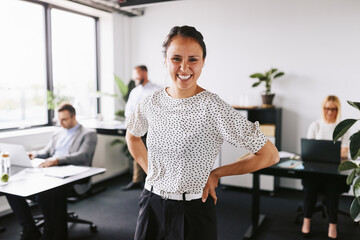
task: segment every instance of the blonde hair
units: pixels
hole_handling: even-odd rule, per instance
[[[323,100],[322,105],[322,116],[325,121],[325,104],[328,102],[332,102],[336,105],[337,109],[336,123],[337,122],[339,122],[341,118],[341,105],[340,101],[338,97],[334,95],[329,95]]]

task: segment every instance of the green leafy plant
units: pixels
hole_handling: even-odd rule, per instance
[[[271,94],[271,88],[272,80],[276,78],[280,77],[284,75],[284,72],[279,72],[278,69],[274,68],[273,68],[268,71],[267,70],[264,74],[260,73],[255,73],[251,75],[250,74],[250,78],[256,78],[259,80],[253,84],[252,87],[256,87],[260,85],[263,81],[265,84],[265,89],[266,87],[265,94],[267,95]]]
[[[131,79],[127,86],[118,76],[114,74],[114,78],[120,92],[123,100],[126,105],[129,95],[131,91],[135,86],[135,82],[132,80]],[[123,110],[119,110],[115,112],[115,114],[116,116],[125,117],[125,111]]]
[[[114,75],[114,80],[116,84],[121,95],[120,97],[118,94],[111,94],[98,91],[98,94],[100,94],[100,96],[110,96],[116,98],[120,98],[119,100],[121,99],[120,103],[122,104],[123,109],[119,110],[115,112],[115,115],[121,117],[125,117],[125,111],[124,113],[125,104],[126,104],[129,97],[129,95],[132,89],[135,88],[135,82],[132,80],[126,85],[122,79],[115,74]]]
[[[350,172],[345,182],[349,185],[353,185],[353,192],[355,197],[350,207],[350,214],[355,222],[360,222],[360,168],[359,164],[354,161],[345,161],[340,164],[337,171],[350,171]],[[347,132],[359,119],[345,119],[338,124],[334,130],[333,135],[333,141],[335,142]],[[360,130],[350,136],[350,153],[352,160],[354,160],[359,157],[360,153]],[[360,110],[360,102],[355,102],[347,101],[350,105],[359,110]]]
[[[70,101],[70,97],[64,96],[58,95],[60,94],[55,94],[53,91],[47,90],[47,106],[48,110],[53,110],[63,102],[68,102]]]
[[[118,94],[112,94],[101,92],[97,92],[102,96],[110,96],[116,98],[120,98],[119,101],[122,105],[123,109],[116,111],[115,114],[116,116],[124,118],[125,117],[125,113],[124,109],[129,97],[131,90],[136,87],[134,81],[132,80],[126,85],[122,79],[115,74],[114,75],[114,80],[116,84],[121,95],[120,97]],[[111,142],[110,146],[114,146],[118,144],[123,144],[122,148],[122,152],[130,159],[132,158],[127,146],[126,141],[125,141],[121,139],[115,139]]]
[[[128,159],[132,159],[132,156],[128,148],[126,141],[125,141],[121,139],[114,139],[110,144],[110,146],[114,146],[118,144],[123,144],[122,148],[121,149],[121,150]]]

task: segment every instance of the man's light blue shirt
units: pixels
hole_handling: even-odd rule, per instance
[[[63,129],[63,132],[57,141],[55,151],[53,156],[56,157],[60,157],[68,155],[69,151],[70,143],[71,143],[76,131],[80,126],[80,124],[78,124],[72,128],[68,129]]]

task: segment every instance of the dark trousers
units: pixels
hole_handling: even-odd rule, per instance
[[[345,180],[334,178],[325,178],[321,176],[314,176],[305,179],[304,178],[302,182],[304,187],[304,217],[308,218],[312,217],[317,200],[318,193],[322,193],[324,195],[328,217],[329,223],[337,224],[338,216],[339,197],[341,193],[349,190],[349,188],[344,181]]]
[[[37,201],[40,208],[45,219],[44,228],[44,236],[46,240],[64,240],[68,239],[67,218],[67,214],[66,193],[65,188],[57,188],[44,192],[40,193],[30,198],[31,199]],[[31,230],[35,228],[35,223],[31,213],[31,210],[24,197],[15,196],[15,195],[6,194],[6,197],[17,219],[22,227],[24,231]]]
[[[134,240],[201,240],[199,239],[213,240],[217,240],[217,229],[215,207],[213,200],[210,196],[204,204],[200,199],[189,201],[166,200],[155,194],[145,189],[144,189],[140,197],[140,210],[137,222],[135,236]]]

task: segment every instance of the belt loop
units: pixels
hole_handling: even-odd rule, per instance
[[[186,193],[185,192],[181,195],[183,195],[183,201],[186,201]]]
[[[151,186],[151,190],[149,191],[153,192],[153,186]]]

